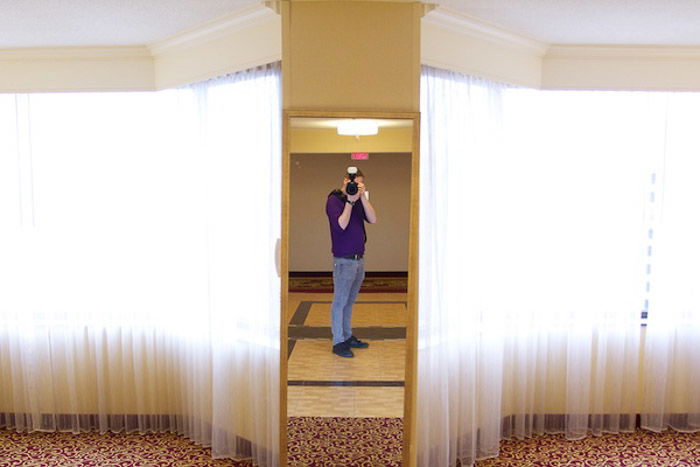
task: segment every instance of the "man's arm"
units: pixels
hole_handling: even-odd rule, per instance
[[[344,231],[349,223],[353,206],[351,205],[339,197],[333,196],[329,196],[326,206],[326,211],[330,222],[331,228],[336,231],[339,229]],[[357,195],[346,197],[351,201],[356,201],[360,197]]]
[[[366,189],[364,184],[360,184],[358,194],[363,206],[365,214],[365,217],[368,223],[373,224],[377,223],[377,216],[375,211],[368,198],[365,194]]]
[[[341,229],[345,230],[348,224],[350,219],[353,206],[349,203],[345,201],[343,210],[341,214],[338,218],[337,221]]]
[[[377,216],[375,211],[369,200],[366,196],[362,195],[360,198],[365,212],[365,216],[368,223],[373,224],[377,223]]]

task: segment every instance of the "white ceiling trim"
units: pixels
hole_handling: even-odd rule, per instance
[[[475,38],[497,43],[499,45],[524,49],[539,55],[544,55],[549,47],[549,44],[517,34],[508,30],[484,21],[450,9],[442,7],[438,7],[428,13],[423,17],[422,21],[450,31],[471,36]]]
[[[637,46],[631,45],[627,46],[613,45],[552,45],[548,50],[545,58],[580,58],[584,59],[589,58],[607,58],[616,60],[633,59],[700,59],[700,46]]]
[[[123,59],[135,59],[152,58],[151,54],[146,46],[117,46],[113,47],[58,47],[54,48],[46,47],[22,48],[0,49],[0,60],[25,61],[50,59],[55,60],[88,60],[102,59],[106,60]]]
[[[272,9],[263,4],[254,4],[226,16],[163,40],[149,45],[148,48],[154,56],[175,51],[185,50],[227,35],[233,32],[251,27],[257,24],[276,19],[277,15]]]

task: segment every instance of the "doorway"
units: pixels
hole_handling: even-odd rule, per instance
[[[380,124],[379,135],[338,137],[334,125],[341,119],[364,117],[356,114],[288,113],[285,119],[284,186],[282,264],[283,286],[281,399],[283,434],[288,428],[293,439],[299,422],[308,430],[312,420],[327,428],[329,422],[337,425],[333,431],[339,432],[362,421],[372,420],[385,425],[395,422],[400,432],[396,443],[409,444],[412,423],[413,381],[415,358],[415,322],[417,262],[417,114],[370,116]],[[332,257],[329,222],[324,205],[331,191],[340,187],[350,165],[364,172],[369,198],[377,212],[378,223],[366,226],[365,279],[353,307],[352,323],[354,336],[369,344],[369,348],[355,350],[353,358],[342,358],[332,353],[330,318],[333,297]],[[290,438],[290,454],[298,448]]]

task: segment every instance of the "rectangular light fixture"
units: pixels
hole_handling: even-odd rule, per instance
[[[347,120],[343,120],[337,123],[337,131],[338,135],[355,136],[359,136],[378,135],[378,125],[375,121],[366,119],[349,119]]]

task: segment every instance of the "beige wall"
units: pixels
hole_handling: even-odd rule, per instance
[[[588,47],[554,46],[549,49],[543,61],[541,89],[596,89],[619,90],[657,90],[700,91],[700,49],[693,47],[633,47],[607,46]]]
[[[351,165],[356,166],[364,172],[370,199],[378,214],[378,222],[372,225],[366,224],[367,237],[365,266],[367,271],[408,271],[409,196],[411,161],[409,153],[372,153],[368,161],[351,161],[348,153],[342,154],[293,154],[291,159],[290,176],[290,271],[332,271],[331,246],[328,219],[325,213],[325,201],[332,190],[341,186],[344,170]]]
[[[152,90],[155,78],[153,61],[147,47],[131,47],[75,48],[45,49],[41,48],[6,50],[0,50],[0,92],[83,91],[117,91]]]
[[[283,3],[283,96],[285,109],[308,110],[346,110],[417,111],[419,106],[420,44],[419,40],[422,6],[418,3],[292,1]]]

